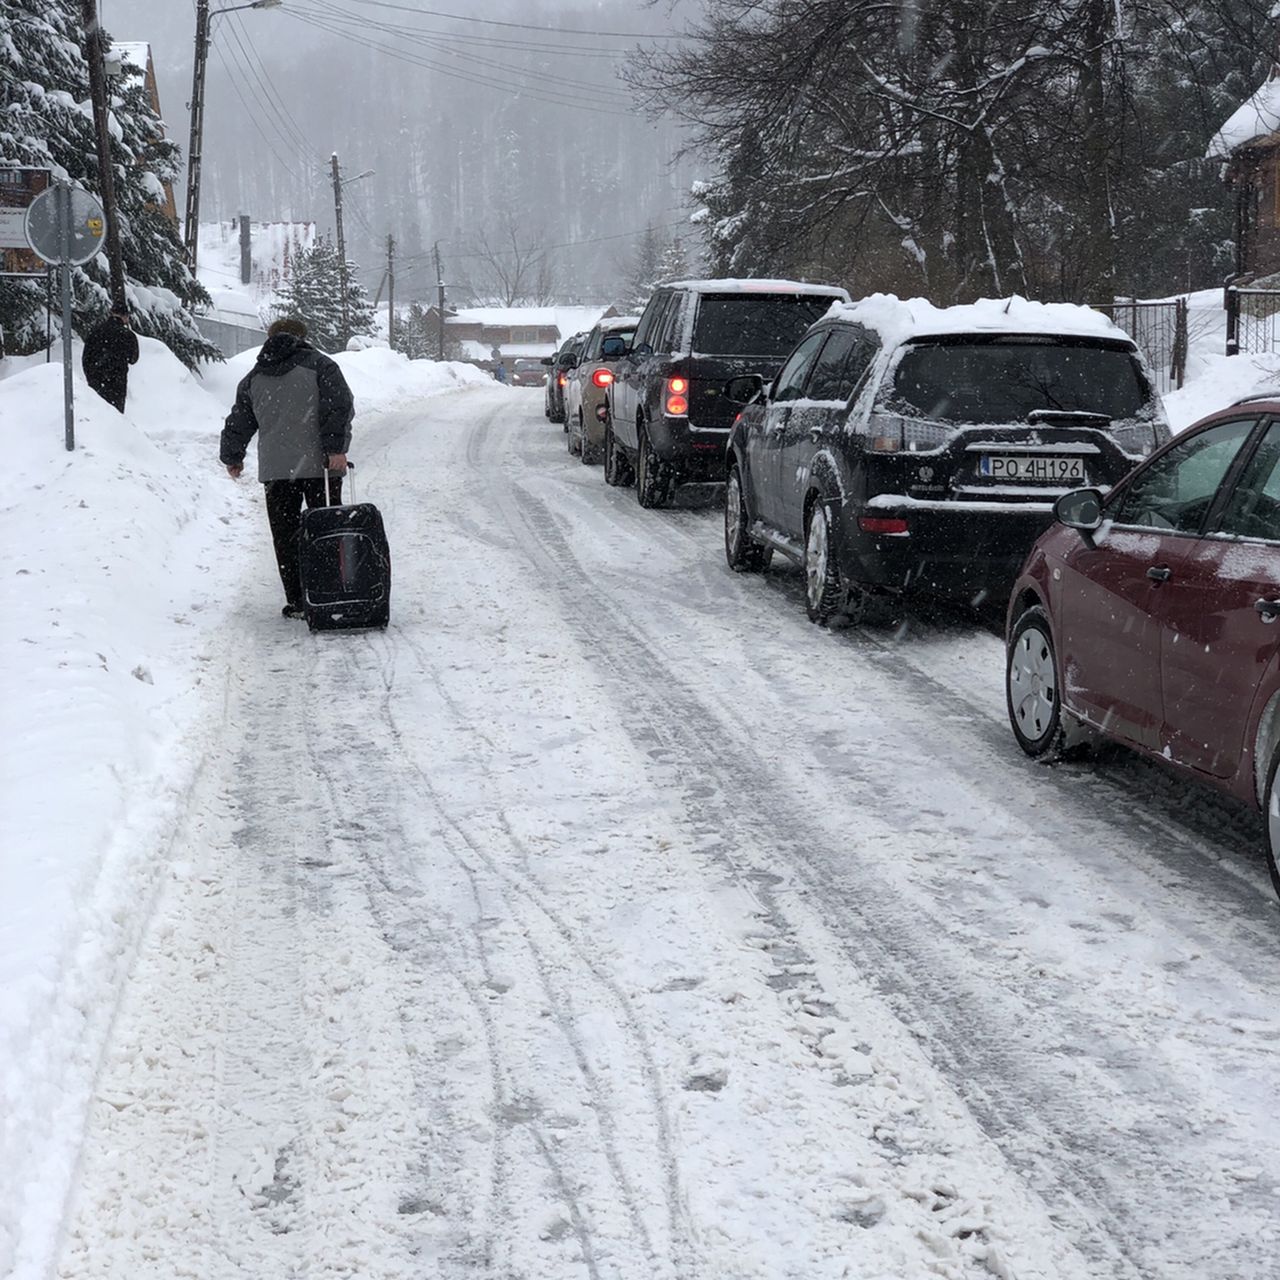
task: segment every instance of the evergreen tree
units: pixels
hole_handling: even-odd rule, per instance
[[[659,283],[664,284],[691,278],[686,257],[679,237],[675,237],[663,250],[659,258],[655,280]]]
[[[275,309],[279,316],[296,316],[307,324],[309,341],[319,350],[330,353],[344,349],[343,332],[343,272],[336,247],[328,241],[320,241],[312,249],[296,254],[292,262],[290,277],[279,293]],[[348,262],[345,274],[347,297],[347,328],[350,336],[370,336],[375,332],[373,306],[360,282],[355,264]]]
[[[655,229],[650,225],[646,229],[637,248],[628,271],[623,310],[639,312],[643,309],[658,280],[661,251],[660,239]]]
[[[425,308],[419,302],[412,302],[406,314],[397,314],[396,337],[393,348],[411,359],[431,359],[436,353],[437,336],[430,325]]]
[[[181,151],[164,137],[140,72],[128,67],[123,78],[109,85],[112,121],[111,150],[128,303],[135,331],[164,341],[186,365],[221,358],[217,349],[199,334],[191,310],[209,298],[188,268],[177,228],[163,209],[164,184],[178,178]],[[0,0],[0,164],[51,168],[55,176],[100,196],[87,65],[81,41],[79,11],[73,0]],[[44,282],[0,278],[0,328],[12,350],[36,350],[44,345]],[[110,310],[109,274],[104,254],[73,271],[73,309],[75,330],[84,334]]]

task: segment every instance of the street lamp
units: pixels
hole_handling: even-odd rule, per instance
[[[256,0],[210,11],[209,0],[197,0],[195,47],[192,96],[190,106],[191,117],[184,229],[184,242],[191,270],[194,276],[197,261],[205,79],[211,19],[222,14],[249,9],[268,9],[281,7],[283,0]]]

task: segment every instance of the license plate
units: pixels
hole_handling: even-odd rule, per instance
[[[1084,459],[1079,457],[1048,455],[999,455],[985,454],[980,457],[978,474],[992,480],[1081,483],[1087,480]]]

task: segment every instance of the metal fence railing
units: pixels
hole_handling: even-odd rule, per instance
[[[1128,333],[1145,355],[1157,382],[1157,390],[1163,393],[1182,388],[1185,380],[1189,340],[1187,298],[1180,298],[1168,301],[1147,301],[1131,299],[1119,299],[1109,304],[1098,304],[1093,308],[1108,315],[1116,325]]]
[[[205,338],[217,346],[225,358],[229,358],[247,350],[259,348],[266,340],[266,334],[263,330],[219,320],[206,316],[196,316],[197,326]]]
[[[1227,316],[1227,354],[1267,354],[1280,352],[1280,290],[1227,285],[1225,292],[1225,304]]]

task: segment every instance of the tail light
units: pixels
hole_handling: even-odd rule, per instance
[[[667,379],[666,386],[665,412],[669,416],[681,417],[687,416],[689,407],[687,394],[689,389],[688,379],[681,376],[675,376]]]
[[[608,369],[602,368],[597,368],[592,375],[592,381],[595,386],[601,388],[608,387],[614,380],[614,375]]]
[[[863,532],[867,533],[894,536],[909,536],[909,529],[907,519],[899,517],[876,517],[863,515],[859,517],[858,522],[859,529]]]
[[[567,376],[563,373],[558,374],[558,385],[563,388],[567,383]]]

